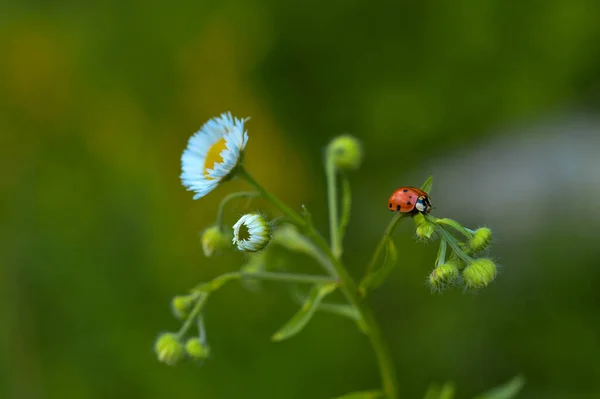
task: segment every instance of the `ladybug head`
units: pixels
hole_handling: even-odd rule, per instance
[[[427,214],[431,211],[432,207],[428,197],[424,196],[420,196],[417,200],[415,204],[415,209],[419,212]]]

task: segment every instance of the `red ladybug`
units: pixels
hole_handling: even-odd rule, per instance
[[[401,187],[392,193],[388,201],[388,206],[389,210],[404,213],[416,214],[417,213],[430,213],[432,206],[428,194],[420,189],[413,187]]]

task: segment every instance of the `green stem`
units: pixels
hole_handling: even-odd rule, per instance
[[[326,170],[327,186],[329,219],[331,250],[336,259],[340,258],[342,253],[341,242],[339,233],[338,210],[338,199],[337,195],[336,172],[335,157],[331,155],[328,150],[328,153],[325,170]]]
[[[436,267],[438,267],[443,264],[445,263],[446,256],[447,244],[446,240],[441,240],[441,241],[436,261]]]
[[[342,209],[340,222],[339,229],[339,234],[340,246],[343,241],[346,229],[349,223],[351,210],[351,190],[349,181],[345,173],[342,173],[342,185],[343,189],[342,194]]]
[[[208,297],[208,293],[201,293],[198,298],[196,303],[187,318],[185,322],[180,329],[177,334],[177,339],[182,339],[185,335],[191,326],[193,322],[199,315],[202,310],[205,303]]]
[[[475,260],[468,255],[461,249],[456,240],[456,239],[441,226],[436,224],[436,228],[443,238],[453,250],[456,255],[462,259],[468,264],[473,262]]]
[[[249,198],[260,195],[255,192],[235,192],[237,193],[232,193],[224,197],[219,205],[217,213],[217,225],[221,230],[223,227],[223,217],[225,205],[232,200],[238,198],[245,197]]]
[[[203,308],[206,301],[211,293],[217,290],[225,283],[236,279],[247,278],[288,282],[314,284],[335,283],[339,283],[339,279],[335,279],[325,276],[281,273],[267,272],[257,272],[253,273],[237,272],[230,272],[217,277],[210,282],[201,284],[196,289],[197,300],[189,315],[177,334],[180,339],[185,335],[191,326],[194,320],[198,318]]]
[[[269,200],[286,215],[306,230],[307,235],[330,260],[335,270],[334,278],[339,278],[341,290],[349,303],[357,309],[364,326],[365,332],[369,338],[377,359],[381,375],[383,390],[388,399],[394,399],[398,397],[396,377],[396,373],[390,353],[379,328],[370,309],[359,298],[356,284],[343,265],[330,249],[327,243],[311,224],[306,223],[304,219],[267,191],[242,168],[241,175],[260,192],[263,197]],[[386,232],[387,236],[391,233],[396,224],[401,217],[396,215]]]
[[[256,272],[246,273],[242,272],[241,275],[244,278],[248,278],[264,280],[269,280],[285,282],[290,282],[314,284],[336,283],[340,281],[326,276],[311,275],[299,274],[280,273],[270,272]]]
[[[283,212],[286,216],[290,218],[292,222],[298,225],[303,227],[307,224],[305,220],[299,215],[286,205],[280,200],[261,186],[244,168],[240,166],[237,171],[238,175],[243,178],[259,192],[262,197],[269,201],[275,206]]]
[[[445,218],[437,218],[427,215],[426,217],[429,221],[439,225],[446,225],[451,227],[462,234],[469,240],[473,238],[473,234],[457,222],[451,219]]]
[[[333,254],[330,250],[325,240],[313,229],[310,232],[314,241],[321,250],[330,258],[339,278],[341,282],[341,289],[348,302],[357,309],[364,326],[365,332],[368,336],[378,361],[381,376],[383,391],[388,399],[394,399],[398,398],[396,373],[389,349],[384,340],[378,325],[370,309],[360,299],[358,293],[358,287],[343,265]]]
[[[365,275],[366,276],[372,273],[381,255],[381,253],[384,248],[388,238],[390,238],[399,221],[408,214],[397,212],[392,219],[388,225],[381,240],[378,245],[374,253],[366,270]]]

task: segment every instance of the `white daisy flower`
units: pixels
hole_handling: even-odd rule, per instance
[[[204,196],[230,177],[242,159],[243,153],[248,140],[248,135],[244,128],[244,122],[247,120],[234,118],[228,112],[211,119],[202,126],[200,130],[190,137],[187,147],[181,157],[182,168],[181,179],[183,184],[188,190],[196,193],[193,198],[197,199]]]
[[[233,227],[234,231],[233,243],[242,251],[249,252],[256,252],[262,250],[269,242],[271,238],[271,229],[269,223],[260,215],[255,213],[243,215]]]

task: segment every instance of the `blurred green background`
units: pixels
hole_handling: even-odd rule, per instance
[[[345,258],[353,275],[360,276],[390,217],[385,205],[390,192],[402,185],[420,185],[431,172],[436,177],[432,196],[437,216],[452,217],[473,228],[484,223],[496,230],[494,255],[503,268],[494,285],[474,295],[455,290],[437,296],[424,283],[435,259],[437,246],[415,243],[412,223],[404,223],[395,235],[401,262],[389,281],[369,299],[394,355],[402,398],[421,398],[430,382],[455,381],[459,398],[469,398],[522,372],[528,380],[520,398],[600,398],[600,302],[599,195],[600,3],[595,0],[412,2],[321,1],[281,2],[277,0],[173,2],[53,2],[8,0],[0,5],[1,269],[0,398],[322,398],[379,386],[378,372],[368,342],[348,321],[319,313],[299,336],[279,344],[268,339],[297,309],[284,287],[271,282],[257,295],[232,282],[208,303],[206,320],[213,357],[203,365],[183,364],[171,368],[157,362],[152,346],[158,333],[180,328],[169,309],[170,299],[202,281],[242,266],[245,256],[235,253],[207,259],[202,253],[198,233],[215,219],[218,202],[227,193],[248,187],[236,180],[197,201],[179,184],[180,156],[190,135],[211,117],[228,110],[240,117],[250,116],[246,166],[258,179],[296,209],[306,203],[321,231],[327,231],[323,148],[332,137],[346,131],[363,140],[366,156],[362,169],[350,176],[354,192],[353,217],[346,240]],[[226,217],[230,224],[244,211],[262,209],[274,218],[278,213],[260,201],[232,206]],[[290,261],[297,269],[314,270],[310,260],[291,255]]]

